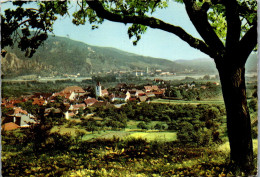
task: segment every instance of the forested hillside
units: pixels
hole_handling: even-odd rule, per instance
[[[185,69],[192,70],[192,73],[209,74],[215,74],[217,71],[213,60],[209,59],[179,60],[172,61],[163,59],[141,56],[136,54],[130,53],[113,48],[92,46],[84,43],[72,40],[68,38],[55,36],[50,36],[47,40],[36,52],[32,58],[28,58],[24,56],[24,52],[21,52],[17,47],[11,48],[6,48],[8,53],[1,61],[3,74],[8,77],[26,75],[32,74],[44,76],[59,76],[65,74],[75,74],[79,73],[83,76],[89,75],[93,72],[95,73],[100,72],[125,70],[126,71],[141,70],[145,71],[147,66],[150,71],[158,69],[176,73],[185,71]],[[253,54],[248,61],[246,67],[248,72],[257,72],[257,54]]]
[[[7,48],[8,53],[2,62],[2,72],[6,75],[11,75],[38,74],[45,75],[52,74],[56,75],[67,74],[75,74],[79,73],[82,75],[87,75],[92,72],[96,72],[114,70],[146,70],[146,66],[150,69],[160,69],[175,72],[183,70],[185,68],[169,60],[142,56],[121,51],[113,48],[99,47],[91,46],[81,42],[75,41],[62,37],[49,36],[48,40],[40,47],[32,58],[26,58],[23,53],[15,47],[13,49]]]

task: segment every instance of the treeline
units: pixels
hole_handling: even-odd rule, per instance
[[[221,138],[225,136],[226,130],[224,125],[225,119],[225,110],[224,105],[207,105],[203,104],[199,105],[178,104],[174,105],[168,104],[160,104],[129,102],[120,108],[111,107],[87,108],[83,111],[86,113],[95,113],[95,117],[96,116],[103,118],[103,120],[95,124],[92,119],[87,124],[86,120],[86,127],[91,127],[96,126],[96,130],[102,130],[110,128],[113,129],[121,129],[127,127],[127,121],[132,120],[141,122],[136,127],[143,129],[154,129],[172,131],[177,132],[178,140],[183,144],[187,143],[191,144],[202,145],[207,145],[213,142],[222,142]],[[157,121],[162,123],[158,123],[154,126],[148,126],[151,121]]]
[[[166,90],[165,95],[165,96],[170,97],[172,97],[176,99],[189,100],[200,100],[214,98],[220,96],[222,96],[221,87],[219,86],[215,86],[209,83],[205,87],[207,88],[194,88],[190,89],[184,88],[173,88],[171,87]]]
[[[31,95],[34,93],[50,93],[59,92],[65,88],[69,86],[73,86],[75,85],[83,87],[81,88],[85,88],[88,86],[87,83],[77,82],[74,80],[57,80],[56,83],[51,81],[49,81],[46,83],[37,81],[29,82],[3,82],[2,85],[1,94],[2,92],[2,98],[15,97],[20,97],[24,95]]]

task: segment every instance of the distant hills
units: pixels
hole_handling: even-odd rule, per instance
[[[202,59],[186,60],[175,60],[173,61],[185,67],[186,68],[190,68],[194,70],[194,72],[205,73],[217,73],[216,65],[215,64],[213,59],[206,58]],[[246,72],[257,72],[257,68],[258,60],[257,54],[251,54],[247,61],[246,66]]]
[[[7,77],[13,77],[25,75],[55,76],[55,75],[59,76],[65,74],[75,74],[79,73],[83,76],[87,76],[93,73],[104,72],[113,70],[114,71],[119,71],[146,70],[146,66],[151,71],[158,69],[171,72],[180,73],[189,70],[195,73],[217,73],[213,60],[209,59],[181,60],[172,61],[164,59],[143,56],[119,50],[114,48],[93,46],[63,37],[54,36],[50,36],[45,42],[36,52],[32,58],[26,58],[23,53],[17,47],[11,48],[6,48],[8,54],[1,60],[2,68],[2,73]],[[251,68],[247,71],[257,71],[256,65],[257,59],[256,55],[253,55],[247,65]]]
[[[217,73],[217,71],[215,63],[214,63],[213,59],[208,58],[204,58],[202,59],[185,60],[177,60],[173,61],[187,68],[194,70],[195,73],[206,73],[210,74],[213,73]]]
[[[8,53],[2,61],[2,72],[7,76],[15,76],[27,74],[48,75],[76,74],[79,73],[82,75],[88,75],[92,72],[98,72],[114,70],[114,71],[125,70],[146,70],[146,66],[151,70],[159,69],[172,72],[177,72],[181,71],[185,68],[175,62],[169,60],[149,57],[142,56],[126,52],[112,48],[91,46],[87,44],[62,37],[56,37],[50,36],[45,42],[36,52],[32,58],[28,58],[24,57],[24,53],[20,51],[17,47],[12,48],[7,48]]]

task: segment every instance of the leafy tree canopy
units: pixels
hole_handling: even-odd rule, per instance
[[[214,58],[218,55],[223,53],[225,44],[227,46],[229,42],[228,38],[231,38],[230,45],[234,44],[237,40],[241,40],[241,45],[246,42],[253,32],[256,36],[257,16],[257,0],[233,0],[229,1],[219,0],[174,0],[177,2],[185,4],[187,12],[192,22],[203,39],[198,39],[193,37],[180,27],[165,22],[159,19],[152,17],[153,13],[159,8],[167,8],[169,1],[165,0],[140,1],[136,0],[103,0],[101,1],[76,1],[77,10],[72,14],[73,18],[72,22],[76,25],[82,25],[88,22],[92,24],[92,29],[94,29],[106,19],[113,21],[125,23],[132,23],[128,30],[129,38],[136,38],[133,42],[134,46],[141,39],[141,35],[146,31],[147,27],[156,28],[172,33],[176,35],[186,42],[192,47],[196,48]],[[24,7],[25,4],[37,2],[14,1],[13,4],[17,6],[16,10],[6,9],[2,16],[2,34],[3,38],[1,43],[2,47],[11,46],[16,42],[21,50],[26,52],[26,55],[31,57],[35,51],[47,37],[47,33],[53,31],[53,24],[59,15],[69,15],[70,1],[41,1],[37,3],[37,8],[30,8]],[[213,52],[211,47],[218,49]],[[255,40],[253,47],[257,44]],[[228,33],[228,29],[233,32]],[[17,31],[21,28],[21,32]]]

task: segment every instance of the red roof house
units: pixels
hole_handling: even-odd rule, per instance
[[[109,94],[107,90],[108,89],[105,89],[101,91],[102,95],[103,96],[107,96]]]
[[[14,114],[20,114],[18,113],[24,114],[28,114],[28,112],[27,111],[22,109],[19,107],[15,107],[14,110]]]
[[[63,90],[60,92],[69,93],[73,92],[76,93],[78,95],[82,96],[83,95],[86,93],[84,89],[78,86],[69,86],[71,87],[67,87]]]
[[[4,126],[3,124],[1,128],[3,129],[1,130],[8,131],[20,128],[18,125],[12,122],[8,122],[10,123],[5,123]]]
[[[159,89],[157,85],[153,85],[151,86],[144,86],[145,92],[148,92],[160,90]]]
[[[85,104],[88,106],[90,106],[99,101],[94,98],[88,98],[84,100]]]

